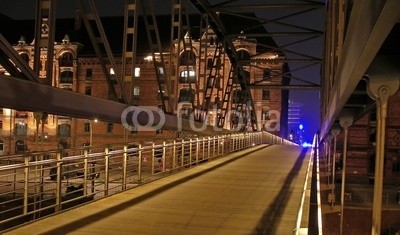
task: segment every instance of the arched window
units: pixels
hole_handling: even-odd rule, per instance
[[[238,57],[240,60],[246,60],[250,59],[250,55],[248,51],[246,50],[240,49],[242,50],[239,50],[237,51]]]
[[[20,53],[20,55],[24,61],[27,61],[25,62],[29,63],[29,59],[30,61],[29,56],[27,53]]]
[[[16,124],[15,122],[14,134],[17,136],[27,136],[27,124],[23,122],[17,122]]]
[[[15,152],[18,154],[24,153],[27,149],[27,145],[25,141],[23,140],[18,140],[17,142],[16,140],[15,147]]]
[[[69,52],[66,52],[62,54],[59,58],[59,66],[62,67],[72,67],[73,65],[73,58],[74,60],[73,54]]]
[[[182,52],[179,59],[180,59],[180,65],[195,65],[196,63],[196,56],[194,52],[193,51],[185,50],[186,51]]]

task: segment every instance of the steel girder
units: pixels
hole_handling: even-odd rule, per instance
[[[335,69],[331,71],[329,75],[333,77],[334,83],[330,91],[324,89],[324,92],[329,92],[327,99],[324,104],[322,116],[321,137],[327,135],[330,129],[351,95],[367,70],[387,36],[400,18],[400,1],[394,0],[367,1],[359,0],[354,1],[347,26],[340,29],[345,33],[344,41],[342,46],[341,55],[338,61],[333,63]],[[332,59],[330,57],[324,64],[326,69]],[[336,50],[333,48],[327,48],[331,50]],[[328,54],[333,52],[328,50]]]
[[[23,59],[7,41],[1,33],[0,36],[0,63],[7,72],[12,76],[27,80],[34,82],[42,82],[29,66]]]
[[[131,106],[122,103],[90,96],[24,80],[9,76],[0,75],[0,86],[3,90],[0,94],[0,107],[5,107],[20,110],[45,112],[51,114],[67,116],[78,118],[92,119],[96,118],[99,120],[112,123],[123,123],[124,121],[131,126],[146,126],[150,122],[150,127],[191,132],[201,131],[201,133],[212,134],[217,130],[212,126],[179,118],[175,116],[164,114],[161,112],[137,106]],[[219,129],[219,133],[229,133],[229,131]],[[25,94],[29,94],[29,102],[27,102]],[[136,114],[137,118],[133,118]]]

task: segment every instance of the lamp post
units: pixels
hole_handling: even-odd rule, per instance
[[[90,133],[89,140],[89,146],[92,147],[93,137],[93,127],[92,120],[90,120],[89,121],[89,126],[90,124],[89,129]],[[94,119],[93,121],[96,123],[98,122],[98,119]]]
[[[93,161],[91,161],[91,193],[93,194],[95,190],[95,162]],[[90,133],[89,140],[89,148],[88,153],[92,152],[91,151],[93,140],[93,125],[92,121],[93,120],[89,120],[89,135]],[[95,118],[93,121],[96,123],[98,122],[98,119]]]

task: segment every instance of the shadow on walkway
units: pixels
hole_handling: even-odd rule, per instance
[[[300,154],[291,170],[288,174],[278,194],[272,202],[270,207],[264,213],[258,224],[258,225],[255,229],[252,234],[268,234],[268,235],[276,233],[276,225],[279,219],[282,215],[283,211],[287,204],[290,197],[291,192],[290,187],[294,179],[298,174],[301,168],[307,152],[309,148],[303,148]]]

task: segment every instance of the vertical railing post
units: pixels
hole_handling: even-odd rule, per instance
[[[196,138],[196,163],[199,164],[199,149],[200,147],[199,138]]]
[[[191,167],[192,163],[192,139],[189,139],[189,164]]]
[[[138,162],[139,160],[138,165],[138,181],[139,183],[142,182],[142,162],[143,164],[142,154],[143,148],[142,150],[142,146],[141,142],[138,146]]]
[[[122,190],[124,190],[128,187],[126,186],[127,184],[127,175],[128,159],[128,155],[127,150],[128,152],[128,146],[126,145],[124,145],[123,150],[123,169],[122,186]]]
[[[333,149],[332,164],[332,186],[333,186],[331,190],[331,207],[333,207],[336,199],[335,198],[335,184],[336,178],[335,180],[336,174],[336,158],[337,152],[336,154],[337,146],[337,136],[339,135],[340,131],[340,129],[338,128],[332,128],[332,131],[334,143]]]
[[[348,128],[352,125],[353,121],[353,116],[350,114],[345,113],[343,116],[339,117],[340,121],[340,125],[343,127],[344,131],[343,155],[342,165],[342,169],[341,190],[341,203],[340,224],[340,234],[342,235],[343,233],[344,211],[344,196],[345,192],[346,174],[346,164],[347,152],[348,132]]]
[[[216,153],[216,148],[215,141],[216,137],[214,136],[212,137],[213,145],[213,156],[214,158],[216,156],[215,151]]]
[[[383,184],[385,167],[385,145],[386,121],[388,113],[388,102],[390,97],[396,94],[400,86],[399,71],[398,66],[392,66],[395,60],[391,58],[390,59],[384,58],[379,58],[371,64],[368,72],[369,76],[367,87],[368,95],[376,101],[377,124],[376,135],[375,160],[374,191],[372,213],[372,225],[371,234],[375,235],[381,233],[382,207]]]
[[[26,214],[28,213],[28,206],[29,188],[29,157],[28,155],[24,155],[24,165],[25,163],[24,172],[24,194],[23,209],[23,213]]]
[[[210,146],[211,140],[210,142],[210,137],[208,137],[208,148],[207,155],[209,159],[210,157],[211,151]]]
[[[172,156],[173,154],[172,159],[173,163],[172,168],[175,169],[176,167],[176,140],[174,140],[173,143],[173,150],[172,148],[173,153]]]
[[[110,158],[109,153],[109,148],[107,147],[104,152],[105,152],[105,172],[104,189],[104,195],[106,196],[108,195],[109,185],[109,156]]]
[[[203,136],[202,141],[202,160],[206,159],[205,158],[205,139]]]
[[[154,175],[155,160],[155,144],[153,141],[152,146],[151,154],[152,152],[151,157],[151,175]]]
[[[61,157],[61,153],[60,151],[56,153],[57,167],[57,172],[56,179],[57,177],[56,188],[56,197],[55,212],[57,212],[61,210],[62,194],[61,190],[62,186],[62,166]]]
[[[163,141],[163,146],[162,165],[163,163],[162,167],[162,171],[165,172],[166,170],[166,141]]]
[[[181,145],[181,157],[180,155],[181,162],[181,166],[182,166],[186,165],[184,163],[185,146],[185,142],[182,138]]]
[[[218,157],[220,155],[221,143],[221,137],[219,134],[217,137],[217,151]]]
[[[83,186],[84,184],[83,191],[83,195],[86,196],[87,194],[87,190],[88,184],[87,180],[88,176],[88,151],[86,148],[84,151],[84,173]],[[92,176],[93,178],[93,175]]]

